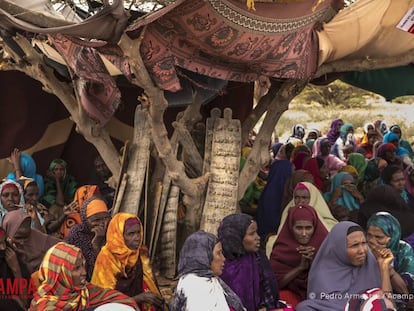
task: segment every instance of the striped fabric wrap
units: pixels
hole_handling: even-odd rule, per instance
[[[29,310],[83,310],[87,308],[94,307],[111,302],[116,302],[128,305],[137,308],[135,301],[129,297],[115,290],[105,289],[101,288],[89,283],[81,287],[73,286],[72,272],[74,269],[76,260],[81,251],[79,248],[64,242],[60,242],[48,250],[40,267],[38,277],[41,284],[34,296]]]

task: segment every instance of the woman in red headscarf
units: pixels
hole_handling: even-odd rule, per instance
[[[294,307],[301,301],[307,298],[307,278],[310,266],[315,255],[328,232],[324,225],[320,221],[315,210],[311,206],[305,205],[297,205],[289,210],[289,213],[275,242],[270,257],[270,263],[279,285],[281,299],[286,301]]]

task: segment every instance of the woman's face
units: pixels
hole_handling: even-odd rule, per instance
[[[309,205],[310,201],[310,193],[307,189],[301,188],[300,189],[296,189],[294,193],[294,201],[295,205]]]
[[[325,163],[324,163],[319,170],[319,175],[322,180],[330,179],[329,178],[329,170]]]
[[[392,150],[387,150],[385,153],[385,160],[389,161],[390,162],[394,162],[396,158],[396,151]]]
[[[54,167],[53,172],[55,176],[56,177],[60,180],[63,180],[64,176],[65,176],[66,170],[61,164],[56,164],[55,169]]]
[[[338,133],[343,125],[343,122],[342,121],[338,121],[337,124],[336,129]]]
[[[38,201],[39,195],[39,190],[37,185],[36,184],[32,184],[28,186],[27,187],[24,194],[25,202],[34,205],[36,205]]]
[[[391,238],[386,235],[385,234],[381,228],[374,226],[369,226],[367,232],[367,237],[368,243],[371,249],[375,249],[377,248],[381,249],[386,248]]]
[[[108,224],[110,220],[110,216],[108,212],[100,212],[88,217],[88,221],[90,225],[91,231],[94,231],[97,227],[101,227],[106,231]]]
[[[139,248],[140,244],[141,234],[140,230],[140,226],[139,224],[135,224],[124,231],[123,235],[125,243],[125,244],[128,248],[132,250],[136,250]]]
[[[243,240],[243,245],[246,252],[255,252],[259,250],[260,246],[260,238],[257,232],[257,224],[254,220],[252,222],[247,229],[246,232],[245,236]]]
[[[401,192],[405,189],[405,179],[404,175],[402,171],[396,171],[392,176],[390,183],[391,186],[398,191]]]
[[[321,146],[320,149],[322,156],[325,156],[329,154],[331,150],[331,145],[329,141],[325,141]]]
[[[363,265],[366,261],[368,249],[366,238],[362,231],[356,231],[347,235],[346,244],[347,249],[346,251],[351,264],[357,267]]]
[[[15,205],[20,203],[20,195],[18,190],[17,187],[6,187],[1,194],[1,202],[4,208],[8,211],[11,211],[20,208],[15,206]]]
[[[220,276],[222,273],[224,266],[225,258],[222,251],[222,246],[221,242],[219,242],[214,246],[213,251],[213,259],[211,263],[211,269],[216,276]]]
[[[73,270],[71,271],[72,277],[72,283],[73,287],[84,287],[87,283],[86,276],[87,278],[86,267],[86,262],[81,253],[78,253]]]
[[[299,244],[303,245],[307,245],[309,242],[314,232],[314,226],[311,220],[297,220],[294,222],[293,229],[293,234],[295,239]]]

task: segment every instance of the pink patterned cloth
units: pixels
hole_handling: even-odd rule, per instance
[[[337,8],[341,0],[327,0],[315,5],[316,1],[297,1],[289,3],[255,3],[256,11],[247,10],[246,4],[235,0],[190,0],[177,2],[172,9],[167,8],[158,14],[159,18],[139,21],[127,29],[131,34],[147,23],[147,27],[141,46],[141,53],[146,66],[155,82],[160,88],[171,91],[178,91],[180,87],[176,66],[205,75],[226,80],[248,82],[256,80],[261,76],[289,79],[309,79],[317,69],[318,43],[315,26],[330,19],[336,12],[333,7]]]

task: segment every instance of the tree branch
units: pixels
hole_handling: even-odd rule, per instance
[[[135,76],[135,81],[140,87],[144,89],[150,105],[150,114],[152,122],[152,137],[155,145],[160,157],[165,165],[172,180],[181,190],[184,194],[183,202],[189,208],[198,207],[201,203],[201,197],[209,177],[208,173],[196,179],[191,179],[187,177],[183,163],[177,160],[172,150],[171,144],[168,137],[163,118],[166,109],[168,105],[167,101],[162,90],[155,86],[147,71],[139,52],[142,35],[139,40],[132,40],[125,33],[121,39],[119,45],[129,58],[131,69]]]
[[[43,56],[37,52],[26,38],[19,34],[12,38],[23,51],[25,55],[23,59],[17,56],[4,43],[3,47],[8,54],[13,56],[14,60],[3,58],[0,66],[0,70],[15,70],[20,71],[32,78],[40,82],[43,86],[43,90],[58,97],[71,115],[71,120],[76,123],[76,130],[84,136],[86,140],[93,144],[101,155],[108,167],[116,176],[120,169],[118,153],[112,142],[108,133],[105,129],[100,127],[92,120],[85,115],[83,110],[74,94],[72,84],[64,82],[58,80],[54,73],[53,69],[46,65],[43,60]]]
[[[255,178],[261,166],[266,165],[269,160],[269,144],[272,133],[283,112],[287,110],[290,102],[295,96],[301,92],[308,82],[305,80],[289,80],[284,82],[278,92],[272,99],[267,110],[266,116],[254,143],[253,147],[240,174],[239,181],[239,189],[238,194],[239,200],[242,198],[248,186]]]

